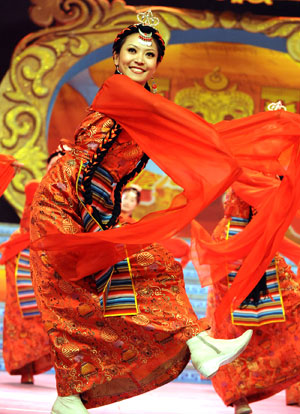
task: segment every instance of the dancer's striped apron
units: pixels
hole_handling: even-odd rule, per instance
[[[137,304],[129,258],[124,259],[113,266],[99,271],[94,276],[101,306],[105,317],[127,315],[135,315],[138,313]],[[107,224],[112,216],[113,204],[111,197],[114,185],[113,177],[104,169],[98,166],[93,175],[91,189],[92,187],[92,204],[86,206],[83,195],[84,189],[82,186],[82,176],[87,163],[81,163],[76,186],[77,193],[80,203],[81,216],[83,221],[84,227],[87,232],[94,232],[103,231],[100,224],[93,216],[93,207],[97,210],[100,215],[102,223]]]
[[[232,323],[236,325],[257,326],[277,322],[285,322],[285,315],[281,292],[275,259],[273,259],[265,272],[266,278],[266,283],[268,291],[268,295],[261,298],[258,306],[252,305],[243,306],[232,312]],[[241,232],[246,227],[250,220],[238,217],[232,217],[228,224],[227,233],[227,239]],[[241,265],[242,260],[236,263],[236,268],[228,274],[228,284],[230,288]]]
[[[22,314],[23,318],[29,318],[40,315],[37,305],[35,295],[32,284],[31,274],[30,267],[30,260],[29,256],[30,252],[29,249],[25,249],[19,253],[17,258],[15,274],[16,280],[16,287],[18,300],[19,304]]]

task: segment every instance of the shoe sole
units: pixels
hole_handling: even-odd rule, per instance
[[[253,412],[251,408],[249,407],[244,407],[246,408],[242,411],[235,411],[235,414],[251,414]]]
[[[205,363],[201,366],[201,370],[200,371],[201,375],[205,377],[206,379],[210,379],[216,374],[220,367],[227,364],[232,362],[245,350],[249,343],[252,337],[252,333],[248,340],[245,344],[240,350],[228,357],[222,360],[216,361],[215,365],[214,367],[210,367],[210,372],[206,372],[205,374]]]

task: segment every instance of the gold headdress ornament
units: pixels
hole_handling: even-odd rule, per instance
[[[153,28],[154,28],[159,24],[159,20],[158,18],[153,16],[151,9],[149,9],[149,10],[145,12],[141,12],[137,14],[137,19],[141,26],[149,26]],[[141,28],[140,27],[138,28],[139,36],[138,40],[142,45],[151,47],[152,45],[152,32],[148,33],[143,32]]]
[[[280,100],[277,102],[273,102],[268,105],[267,109],[270,111],[274,111],[282,109],[286,111],[287,109],[282,103]]]
[[[137,14],[137,19],[140,24],[149,26],[155,28],[159,23],[159,19],[156,17],[154,17],[152,12],[150,8],[149,10],[145,12],[141,12]]]

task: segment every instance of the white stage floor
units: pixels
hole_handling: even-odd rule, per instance
[[[234,409],[230,407],[225,407],[220,399],[216,394],[212,386],[207,384],[192,384],[173,382],[146,394],[106,406],[99,408],[88,410],[92,414],[234,414]],[[55,382],[54,374],[43,374],[35,377],[35,385],[20,385],[20,377],[9,376],[6,372],[0,372],[0,414],[19,414],[50,413],[52,404],[56,397]],[[300,414],[300,407],[287,407],[285,404],[285,393],[282,392],[268,399],[252,404],[253,414]]]

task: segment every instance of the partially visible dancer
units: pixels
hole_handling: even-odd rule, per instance
[[[20,170],[23,166],[23,164],[15,160],[15,158],[9,155],[5,154],[0,154],[0,196],[3,194],[7,187],[10,182],[16,173],[20,171]]]
[[[3,341],[3,356],[6,370],[11,375],[20,375],[22,384],[34,384],[34,376],[48,370],[52,367],[49,339],[42,322],[40,313],[37,307],[35,296],[32,285],[30,269],[29,247],[30,241],[29,232],[30,210],[33,196],[39,184],[37,181],[31,181],[25,187],[26,201],[19,229],[11,237],[8,242],[4,243],[0,248],[2,252],[1,264],[5,264],[6,274],[6,294],[4,320]]]
[[[297,382],[286,389],[286,405],[292,405],[299,406],[300,408],[300,382]],[[297,262],[298,267],[297,276],[297,280],[299,280],[300,274],[300,270],[299,266],[300,262],[298,260],[294,260],[296,262]],[[292,260],[293,261],[293,258],[288,257]]]
[[[38,187],[39,181],[30,181],[25,187],[26,200],[22,217],[18,231],[14,233],[8,241],[0,245],[0,252],[2,252],[0,263],[5,264],[6,270],[6,295],[4,319],[3,344],[3,354],[6,370],[12,375],[21,375],[21,384],[34,384],[34,375],[47,371],[52,366],[49,339],[42,322],[37,306],[31,279],[29,250],[30,238],[29,233],[30,209],[34,194]],[[47,163],[47,169],[48,171],[63,154],[69,149],[64,147],[58,147],[56,151],[49,156]],[[14,175],[23,165],[15,161],[12,157],[8,157],[9,162],[6,163],[12,166],[13,170],[10,175]]]
[[[225,318],[222,324],[217,324],[214,313],[230,286],[242,262],[236,263],[234,267],[230,269],[228,276],[214,283],[208,294],[207,315],[212,328],[212,333],[215,337],[232,338],[242,334],[250,326],[253,330],[253,336],[251,342],[243,354],[233,362],[221,368],[212,380],[215,390],[227,406],[234,406],[235,414],[248,414],[253,413],[249,403],[267,398],[300,380],[300,288],[299,279],[287,264],[280,254],[276,254],[270,265],[256,286],[243,302],[240,307]],[[245,229],[257,211],[236,194],[231,188],[227,193],[225,203],[225,214],[213,233],[213,240],[221,241],[234,236]],[[294,387],[288,395],[287,402],[293,400]],[[299,400],[293,402],[298,405]]]
[[[56,376],[58,396],[52,408],[52,414],[85,414],[86,409],[105,405],[149,391],[173,380],[181,373],[191,357],[196,368],[207,377],[213,376],[220,366],[234,359],[247,346],[252,334],[251,329],[241,337],[228,341],[216,340],[209,335],[206,321],[197,318],[186,296],[181,265],[158,243],[138,243],[140,248],[133,252],[129,245],[115,240],[108,249],[97,249],[92,246],[75,247],[61,269],[57,262],[65,248],[62,236],[109,236],[119,231],[132,232],[132,242],[136,243],[134,223],[115,228],[119,223],[122,190],[144,167],[149,158],[138,144],[118,122],[94,107],[98,101],[97,97],[90,111],[75,133],[75,146],[51,168],[42,181],[34,200],[31,224],[32,242],[55,233],[56,245],[60,251],[53,254],[45,249],[31,251],[32,274],[39,307],[51,341]],[[114,100],[110,92],[125,90],[124,97],[137,93],[136,105],[143,111],[144,100],[153,102],[154,97],[146,88],[164,54],[164,42],[157,30],[147,25],[138,24],[127,27],[118,34],[113,46],[114,62],[118,73],[105,82],[100,92],[108,89],[114,108],[120,107],[120,113],[126,109],[125,119],[132,119],[138,130],[134,112],[118,99]],[[201,136],[216,157],[223,153],[226,173],[234,176],[236,165],[229,155],[211,140],[212,129],[197,116],[196,141]],[[84,260],[83,274],[79,269],[81,256],[87,249],[92,255],[91,260]],[[221,174],[216,185],[220,192],[227,184],[228,177]],[[115,249],[118,245],[128,253],[119,259]],[[145,114],[143,128],[153,121]],[[152,115],[161,110],[154,105]],[[157,155],[162,153],[158,144]],[[201,155],[203,149],[195,148]],[[185,109],[177,108],[185,114]],[[70,266],[74,268],[69,275]]]
[[[2,196],[8,185],[16,173],[20,172],[24,165],[16,160],[13,156],[6,154],[0,154],[0,196]],[[65,144],[60,144],[54,153],[50,154],[47,160],[47,170],[49,170],[59,158],[65,154],[65,152],[71,149]]]
[[[136,221],[132,217],[134,211],[140,202],[142,188],[138,185],[132,184],[123,190],[122,197],[121,209],[120,222],[132,223]],[[159,242],[176,258],[181,260],[180,262],[183,269],[186,266],[190,259],[190,245],[184,240],[178,237],[172,237],[172,238],[165,240]]]
[[[141,195],[142,188],[139,186],[135,184],[131,184],[131,185],[125,188],[122,193],[121,208],[121,213],[122,221],[129,223],[134,221],[132,216],[134,211],[139,204],[140,203]]]

